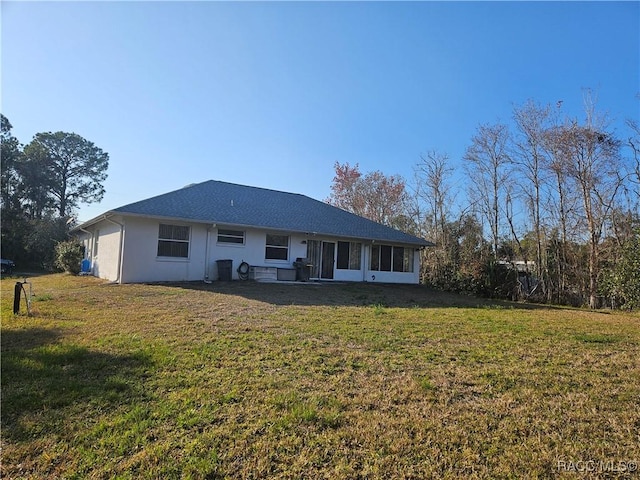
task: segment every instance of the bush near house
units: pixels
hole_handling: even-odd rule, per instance
[[[637,313],[603,312],[501,303],[437,292],[418,285],[328,284],[285,285],[244,282],[193,283],[174,285],[112,285],[95,278],[57,274],[33,278],[32,317],[11,315],[12,280],[2,280],[2,456],[1,477],[5,478],[576,478],[572,466],[594,465],[605,470],[580,474],[580,478],[633,475],[639,459],[640,399],[640,317]]]
[[[56,266],[68,273],[76,275],[80,272],[81,266],[81,262],[84,256],[83,247],[81,244],[74,240],[67,240],[69,241],[59,242],[56,246]]]

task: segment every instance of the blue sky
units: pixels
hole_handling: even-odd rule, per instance
[[[165,2],[2,2],[2,111],[14,125],[13,134],[25,145],[39,131],[74,131],[110,154],[109,176],[102,203],[80,208],[79,218],[84,221],[110,209],[193,183],[213,179],[300,193],[322,200],[329,196],[335,162],[359,164],[362,172],[377,170],[410,178],[420,155],[432,149],[448,153],[454,165],[458,164],[478,124],[510,121],[512,109],[528,99],[554,104],[561,99],[566,115],[581,117],[583,87],[597,91],[599,110],[609,113],[613,129],[624,135],[624,119],[640,119],[640,2]],[[460,185],[466,182],[462,174],[455,179]]]

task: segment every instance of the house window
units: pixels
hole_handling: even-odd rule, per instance
[[[288,258],[289,236],[285,235],[278,235],[266,234],[266,245],[265,258],[269,260],[287,260]]]
[[[371,249],[370,270],[375,271],[413,272],[414,252],[412,248],[398,247],[394,247],[386,245],[372,245]]]
[[[245,231],[231,230],[219,229],[218,231],[217,242],[220,243],[233,244],[244,245],[245,241]]]
[[[338,242],[337,253],[337,268],[339,269],[360,270],[361,266],[361,243],[355,242]]]
[[[159,231],[157,255],[161,257],[169,257],[188,258],[189,250],[189,245],[190,227],[184,226],[164,224],[159,224]]]

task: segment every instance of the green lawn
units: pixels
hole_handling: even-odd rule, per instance
[[[437,292],[417,286],[347,285],[286,285],[246,282],[170,285],[110,285],[94,278],[52,275],[33,278],[32,316],[12,316],[13,279],[2,279],[2,478],[417,478],[604,478],[639,478],[633,462],[640,461],[640,315],[495,303]]]

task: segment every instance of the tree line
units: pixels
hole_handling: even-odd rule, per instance
[[[0,114],[1,126],[0,136],[1,144],[1,178],[0,203],[2,224],[0,245],[2,258],[12,259],[21,268],[33,268],[54,270],[56,261],[56,245],[67,240],[70,227],[75,223],[77,208],[82,203],[99,202],[105,193],[103,183],[106,179],[109,162],[108,154],[88,140],[75,133],[59,132],[38,132],[27,145],[22,145],[12,134],[12,125],[4,115]]]
[[[328,202],[341,208],[432,241],[436,245],[422,251],[422,282],[439,288],[500,298],[559,304],[640,308],[640,129],[636,120],[628,120],[623,138],[610,129],[606,116],[597,111],[593,93],[586,90],[584,100],[584,119],[562,116],[561,104],[543,105],[532,100],[514,108],[511,123],[479,124],[462,157],[462,171],[457,171],[448,154],[435,150],[423,155],[414,167],[414,178],[409,180],[397,175],[387,176],[378,171],[364,174],[355,166],[337,163]]]

